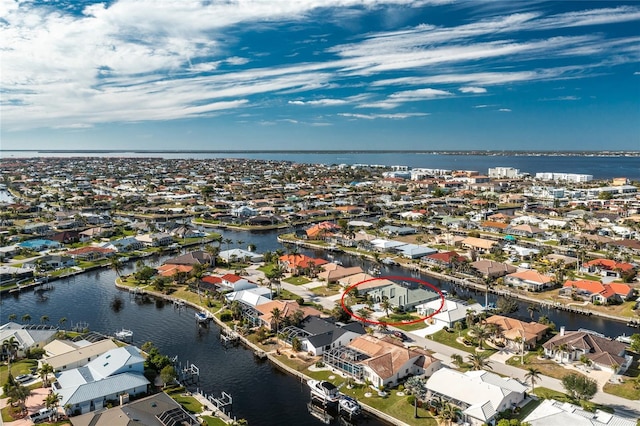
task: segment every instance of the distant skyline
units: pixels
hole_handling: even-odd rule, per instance
[[[640,3],[636,1],[544,1],[350,0],[210,0],[30,1],[0,0],[0,149],[249,150],[595,150],[640,150]]]

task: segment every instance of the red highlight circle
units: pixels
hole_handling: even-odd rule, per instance
[[[383,276],[379,277],[376,277],[356,283],[346,288],[342,295],[340,303],[343,310],[349,314],[352,317],[361,322],[376,325],[397,326],[415,324],[426,320],[441,312],[444,307],[445,301],[445,297],[441,290],[429,282],[417,278],[400,276]],[[396,280],[407,281],[411,281],[427,287],[439,294],[441,301],[440,307],[433,313],[415,320],[404,322],[405,321],[392,323],[388,322],[375,321],[358,316],[349,310],[344,301],[345,297],[350,290],[365,283],[383,279],[391,281]]]

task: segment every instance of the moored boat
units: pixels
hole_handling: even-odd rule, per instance
[[[337,387],[328,381],[311,379],[306,382],[310,388],[312,395],[315,396],[325,402],[332,402],[334,403],[340,401],[341,395]]]
[[[210,319],[210,317],[204,312],[196,312],[195,315],[196,320],[200,323],[204,323],[209,321]]]
[[[346,395],[341,395],[339,402],[339,408],[340,412],[346,413],[351,417],[358,416],[361,412],[361,407],[357,400],[353,398]]]
[[[119,340],[123,341],[124,342],[131,342],[133,338],[133,333],[131,330],[125,329],[121,329],[121,330],[114,333],[115,337]]]

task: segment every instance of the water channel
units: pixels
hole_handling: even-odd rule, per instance
[[[220,343],[218,327],[202,328],[195,323],[193,311],[189,309],[176,309],[172,304],[157,299],[137,300],[114,286],[115,272],[105,269],[54,282],[54,290],[38,295],[30,292],[6,297],[0,303],[0,317],[4,322],[12,312],[18,319],[28,313],[36,323],[45,314],[51,323],[55,325],[61,317],[67,318],[66,328],[78,322],[88,322],[91,330],[111,335],[122,327],[134,331],[134,343],[140,345],[146,341],[151,341],[169,356],[177,355],[182,364],[193,363],[200,368],[200,387],[205,393],[219,396],[224,391],[233,397],[233,413],[239,418],[246,418],[250,424],[270,426],[286,424],[315,425],[322,423],[308,413],[309,389],[300,380],[284,373],[269,363],[256,360],[252,352],[240,346],[226,348]],[[611,336],[633,333],[633,329],[614,321],[553,310],[543,310],[540,314],[547,316],[559,326],[564,325],[570,330],[583,327]],[[273,251],[282,247],[276,240],[276,232],[246,232],[225,230],[222,237],[233,240],[232,246],[255,244],[258,252]],[[359,258],[338,253],[337,257],[347,266],[352,265],[371,266]],[[382,274],[411,276],[409,272],[397,267],[385,266]],[[421,276],[425,279],[451,292],[452,288],[449,284],[426,276]],[[384,423],[375,419],[366,419],[362,424],[377,426]],[[525,303],[521,303],[518,315],[528,316]],[[112,302],[117,297],[124,302],[118,311]],[[483,301],[484,294],[469,292],[468,295]],[[299,250],[310,255],[325,256],[322,252]],[[122,273],[134,271],[131,263]],[[495,297],[490,296],[490,301],[495,301]]]

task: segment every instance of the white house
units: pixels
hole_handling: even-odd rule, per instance
[[[256,288],[257,286],[256,284],[242,277],[235,274],[226,274],[221,277],[221,282],[220,284],[224,290],[225,289],[235,291],[245,290],[247,289]]]
[[[103,408],[111,401],[118,401],[119,395],[126,394],[133,396],[146,393],[150,382],[143,376],[144,360],[139,349],[133,346],[126,346],[108,351],[90,362],[85,366],[60,373],[52,386],[52,390],[61,396],[60,406],[70,405],[71,412],[81,414]]]
[[[416,306],[417,314],[422,317],[431,316],[427,321],[435,325],[451,327],[458,321],[464,321],[469,310],[473,311],[475,315],[483,312],[484,308],[479,303],[469,304],[463,301],[457,300],[444,299],[444,305],[441,298]],[[433,313],[439,310],[436,314]]]
[[[218,254],[219,257],[227,262],[233,261],[234,259],[237,261],[248,261],[254,263],[258,263],[263,261],[263,256],[264,255],[241,249],[236,248],[228,250],[222,251]]]
[[[80,341],[87,343],[79,345],[75,342],[55,340],[44,347],[46,355],[42,359],[38,361],[40,368],[44,363],[48,364],[57,372],[74,369],[85,365],[99,356],[118,347],[111,339],[104,339],[93,343],[86,341]]]
[[[434,373],[427,381],[428,397],[440,397],[451,402],[462,410],[463,421],[473,425],[491,424],[498,413],[504,410],[513,408],[524,400],[527,387],[514,379],[501,377],[496,374],[482,370],[461,372],[447,368],[442,368]]]
[[[567,402],[562,402],[551,399],[545,399],[522,421],[534,426],[565,426],[569,425],[574,426],[636,426],[636,420],[631,418],[624,417],[599,410],[593,412],[585,410],[581,407]]]

